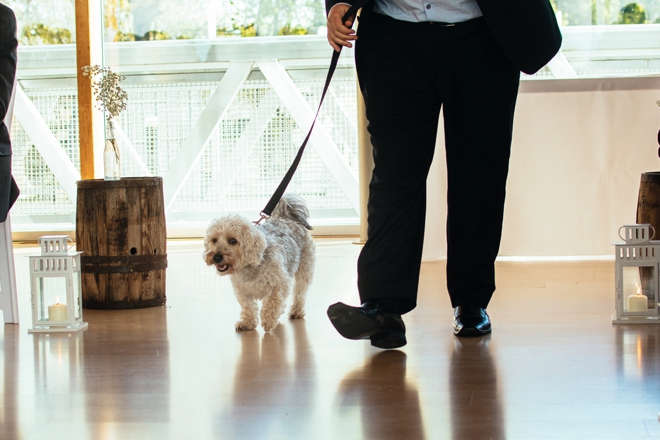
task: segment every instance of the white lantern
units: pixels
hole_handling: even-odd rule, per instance
[[[41,249],[41,255],[29,257],[30,261],[31,290],[33,329],[28,329],[28,333],[41,332],[75,332],[87,328],[88,324],[82,321],[81,269],[80,258],[81,252],[69,252],[69,236],[45,236],[38,239]]]
[[[616,314],[611,321],[616,324],[660,324],[660,318],[658,298],[659,282],[658,272],[660,263],[660,240],[652,241],[648,239],[648,225],[628,225],[621,227],[626,229],[624,243],[615,243],[615,282],[616,286],[615,303]],[[645,231],[643,235],[634,229]]]

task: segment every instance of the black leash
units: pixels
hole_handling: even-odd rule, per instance
[[[306,146],[309,140],[331,81],[337,65],[341,51],[341,46],[339,51],[333,51],[332,57],[325,83],[317,110],[309,130],[292,164],[272,196],[260,214],[260,219],[255,222],[258,226],[264,220],[269,218],[278,203],[283,195],[295,172],[302,158]],[[343,17],[341,21],[345,21],[350,17],[356,14],[359,8],[371,0],[360,0],[353,4]]]

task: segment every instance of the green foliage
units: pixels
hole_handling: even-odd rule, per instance
[[[257,31],[256,27],[254,23],[250,23],[252,24],[242,25],[244,26],[239,26],[240,32],[241,37],[253,37],[257,36]]]
[[[117,42],[126,42],[139,41],[143,38],[142,37],[138,35],[130,33],[124,33],[120,31],[118,31],[115,37],[114,41]]]
[[[74,43],[71,33],[68,29],[60,28],[51,28],[40,23],[33,23],[23,27],[21,43],[29,45],[62,44],[70,44]]]
[[[631,3],[620,9],[619,15],[618,24],[642,24],[646,23],[646,13],[643,7],[637,3]]]
[[[288,22],[286,25],[279,30],[278,35],[282,36],[287,35],[305,35],[309,32],[304,28],[300,26],[291,27],[291,26]]]
[[[257,33],[256,27],[254,23],[243,25],[239,25],[233,24],[231,29],[227,29],[226,27],[218,27],[216,32],[216,36],[221,37],[256,37]]]
[[[171,38],[169,34],[165,32],[150,30],[145,33],[142,39],[142,41],[149,41],[166,40],[170,40]]]

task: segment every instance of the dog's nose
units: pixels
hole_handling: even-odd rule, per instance
[[[215,254],[213,258],[214,263],[218,263],[222,262],[223,258],[224,257],[220,254]]]

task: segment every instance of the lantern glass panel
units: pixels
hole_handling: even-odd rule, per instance
[[[81,319],[82,313],[82,302],[80,294],[80,273],[74,273],[72,279],[73,286],[74,308],[75,319]]]
[[[49,306],[57,304],[65,305],[67,298],[67,278],[63,276],[61,277],[37,277],[36,282],[37,319],[40,321],[58,320],[60,319],[50,319],[49,310]]]
[[[657,277],[655,267],[647,267],[629,266],[623,268],[623,275],[622,279],[623,283],[623,308],[624,312],[648,312],[655,309],[657,294]]]

